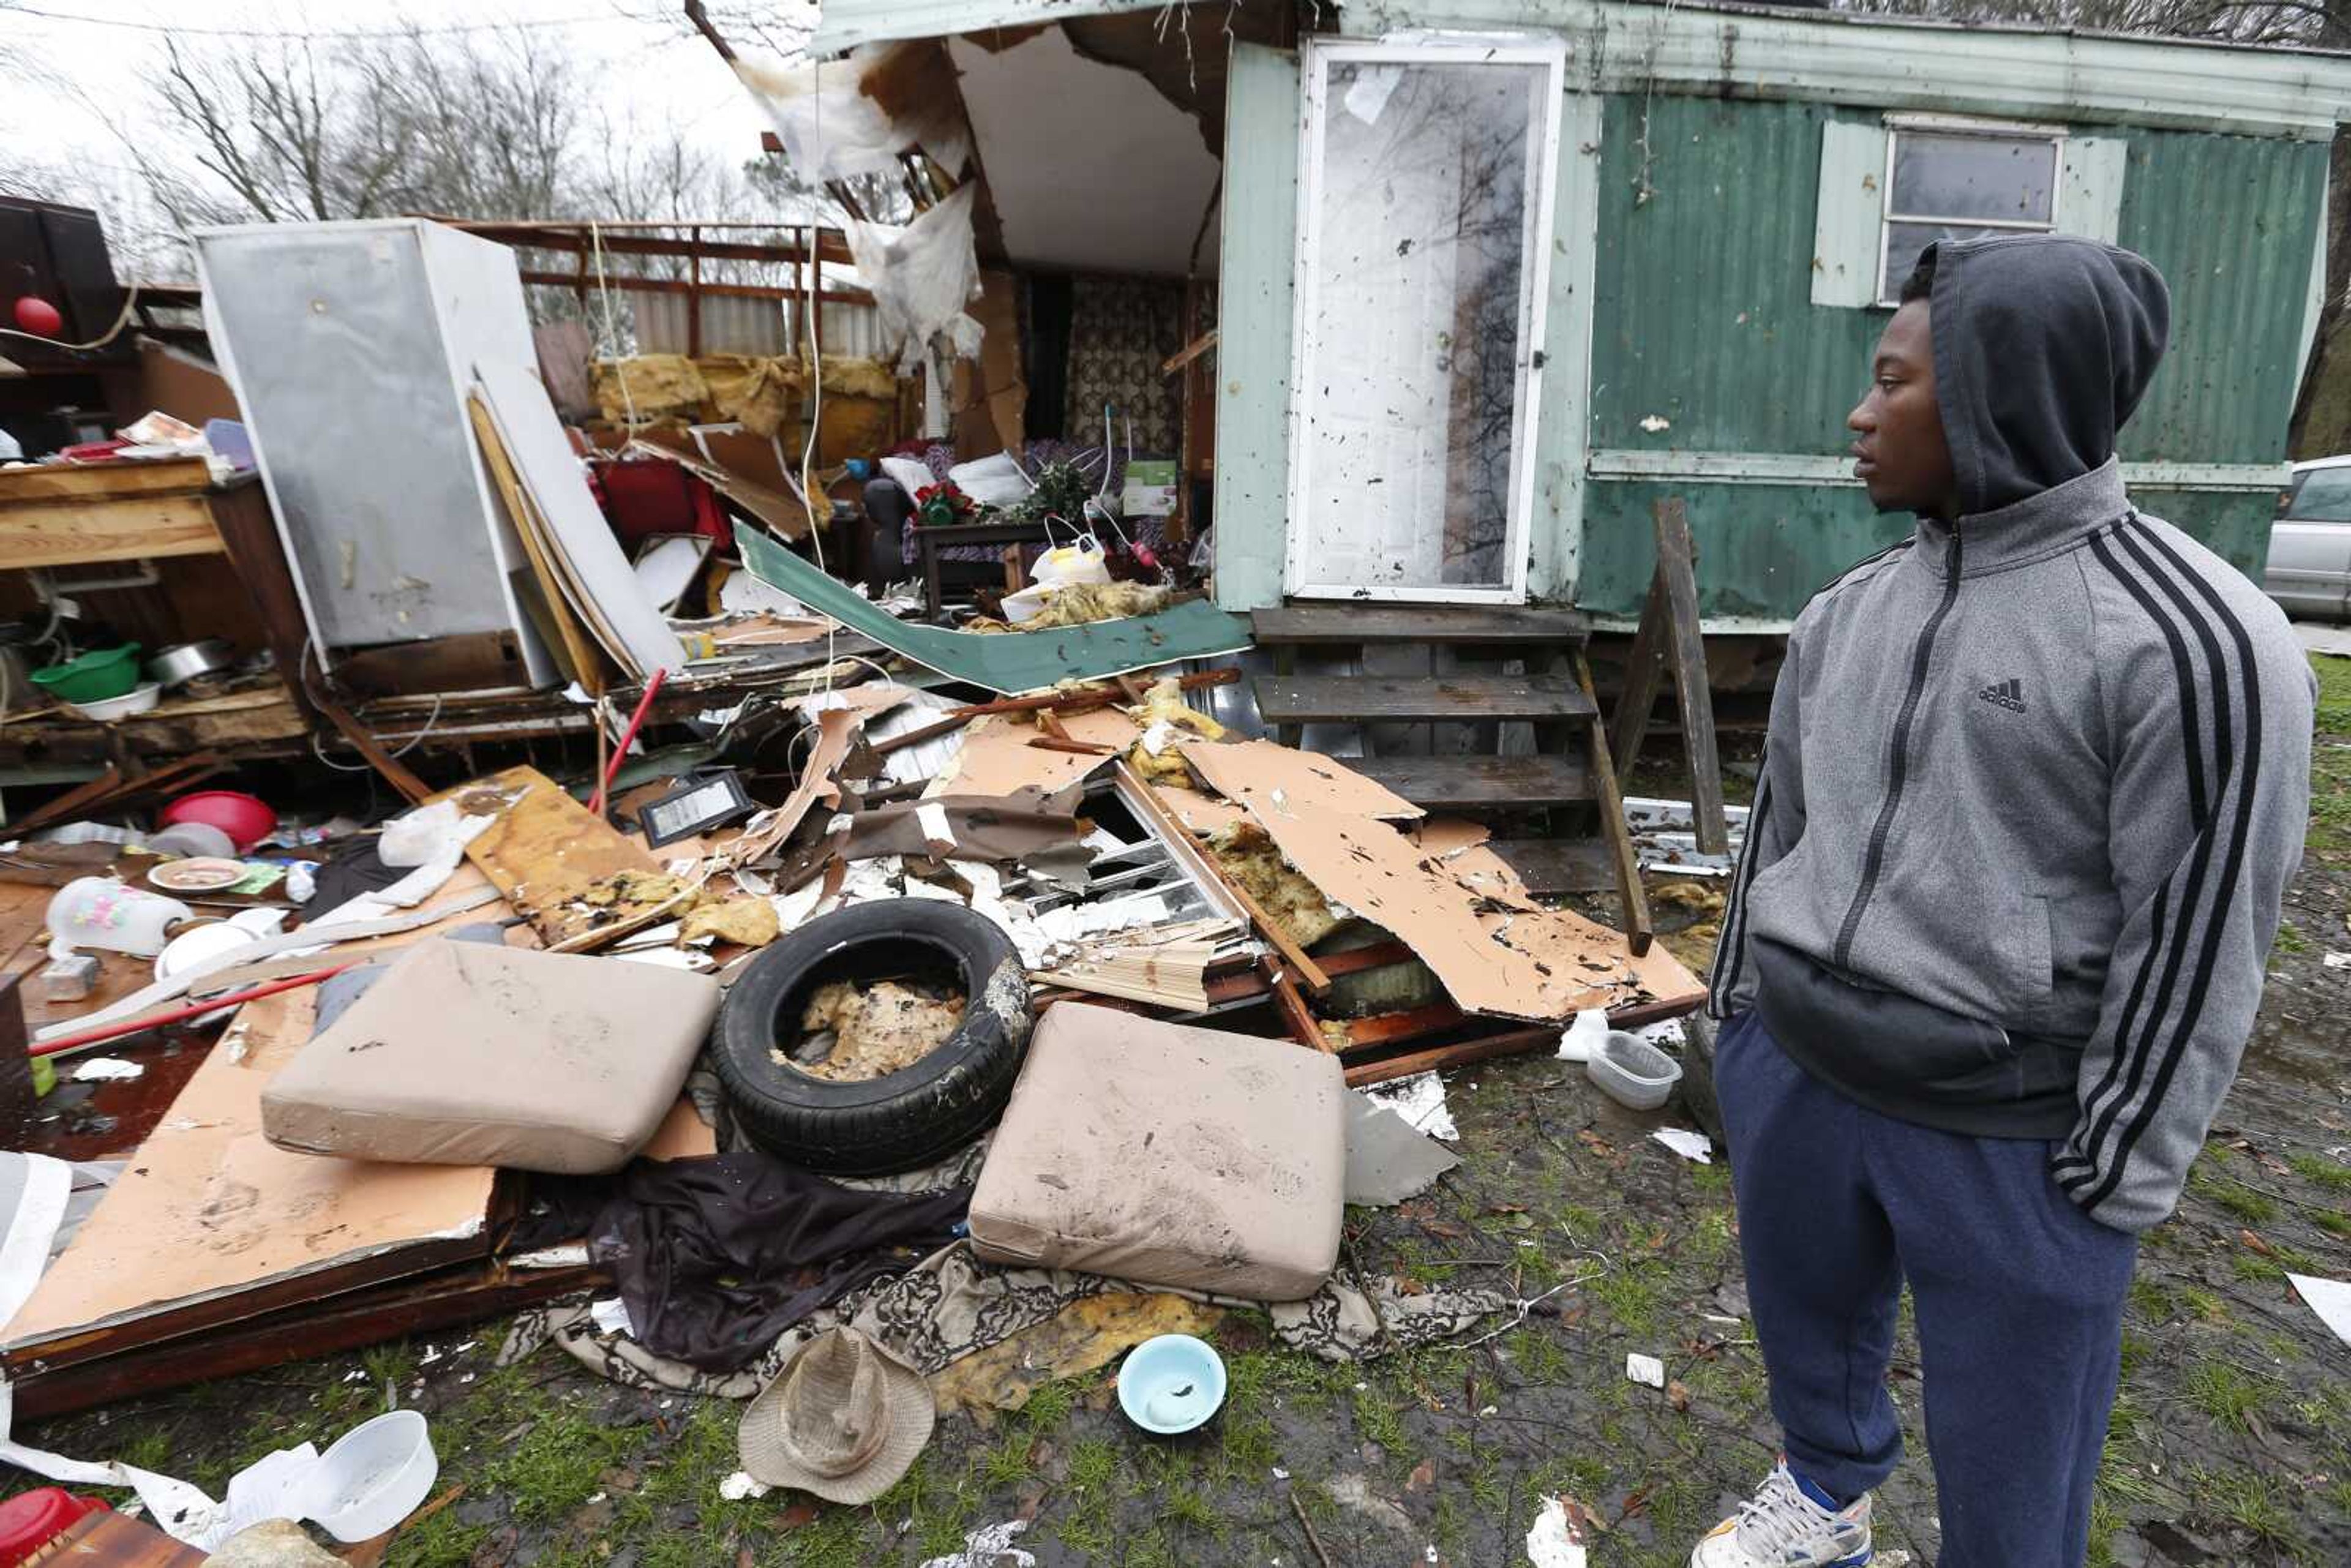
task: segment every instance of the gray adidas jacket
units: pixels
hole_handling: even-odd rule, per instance
[[[2085,1212],[2134,1232],[2167,1217],[2235,1072],[2256,1013],[2283,888],[2298,864],[2307,811],[2314,680],[2283,616],[2243,575],[2178,529],[2130,507],[2111,441],[2159,360],[2168,312],[2161,280],[2141,258],[2085,241],[1945,243],[1930,299],[1938,398],[1967,510],[1951,528],[1932,521],[1822,591],[1798,619],[1774,695],[1764,766],[1714,966],[1716,1017],[1758,1006],[1790,1055],[1865,1104],[1954,1132],[2050,1138],[2053,1177]]]

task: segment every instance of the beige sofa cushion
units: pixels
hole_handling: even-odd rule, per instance
[[[716,1009],[719,988],[707,977],[622,961],[430,939],[410,948],[337,1020],[308,1043],[263,1091],[261,1127],[269,1143],[288,1150],[389,1162],[502,1166],[562,1174],[603,1173],[619,1167],[650,1139],[674,1104]]]
[[[980,1255],[994,1261],[1070,1269],[1141,1282],[1272,1301],[1298,1300],[1318,1291],[1335,1265],[1341,1232],[1345,1159],[1343,1071],[1336,1058],[1290,1043],[1157,1022],[1110,1009],[1063,1002],[1046,1013],[989,1151],[970,1206],[970,1231]]]

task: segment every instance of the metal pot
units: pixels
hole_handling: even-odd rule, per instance
[[[230,644],[220,639],[206,639],[166,647],[146,663],[146,674],[167,688],[175,687],[201,676],[231,669],[237,660]]]

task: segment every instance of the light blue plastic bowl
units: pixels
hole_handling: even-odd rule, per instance
[[[1191,1335],[1169,1334],[1149,1339],[1130,1353],[1118,1375],[1118,1394],[1126,1416],[1146,1431],[1161,1435],[1175,1435],[1196,1429],[1219,1409],[1227,1392],[1227,1372],[1214,1348]]]

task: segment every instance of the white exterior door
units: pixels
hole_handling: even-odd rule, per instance
[[[1526,597],[1538,348],[1542,342],[1564,51],[1557,48],[1316,44],[1306,50],[1307,120],[1301,183],[1286,591],[1300,597],[1516,603]]]

